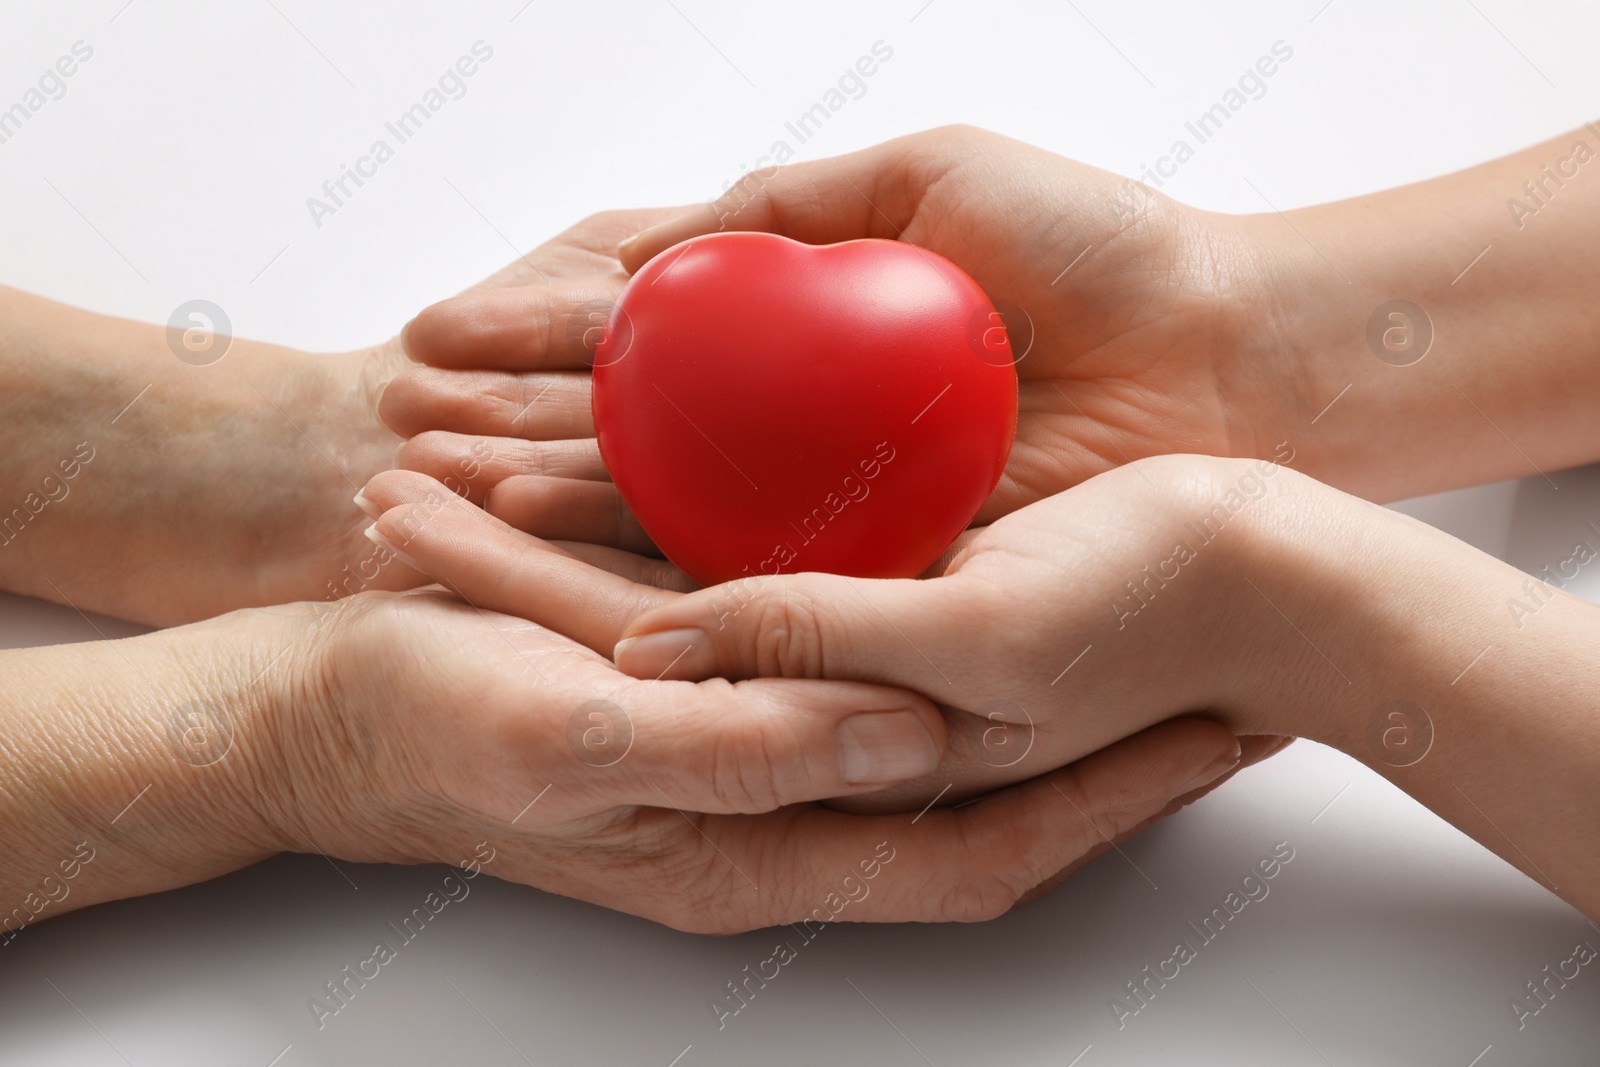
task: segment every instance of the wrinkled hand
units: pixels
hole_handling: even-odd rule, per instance
[[[839,921],[973,921],[995,916],[1069,866],[1164,810],[1198,773],[1238,755],[1233,735],[1209,722],[1171,723],[1090,760],[963,808],[893,816],[849,814],[810,802],[857,793],[930,769],[945,749],[944,724],[930,703],[902,691],[857,683],[772,680],[638,681],[621,674],[605,658],[533,623],[473,607],[437,590],[359,596],[343,603],[289,676],[299,679],[272,731],[286,751],[287,783],[267,813],[281,827],[278,846],[369,862],[452,862],[491,851],[490,874],[645,916],[685,930],[724,933],[832,915],[840,895],[853,899]],[[471,508],[440,488],[451,506]]]

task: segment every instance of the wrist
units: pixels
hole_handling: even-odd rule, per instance
[[[1113,492],[1122,497],[1102,510],[1113,518],[1092,540],[1112,545],[1131,536],[1140,547],[1132,559],[1153,561],[1135,571],[1125,563],[1111,571],[1113,624],[1108,639],[1124,667],[1111,684],[1141,693],[1129,712],[1151,712],[1150,721],[1194,711],[1212,716],[1238,735],[1271,734],[1314,737],[1320,731],[1305,702],[1292,696],[1292,679],[1311,670],[1305,654],[1312,652],[1292,624],[1305,625],[1306,606],[1290,599],[1306,591],[1317,566],[1298,527],[1322,495],[1343,496],[1271,460],[1172,455],[1143,460],[1103,478],[1122,482]],[[1152,676],[1150,663],[1163,665]]]
[[[262,677],[274,653],[274,626],[229,616],[191,627],[126,640],[22,650],[0,657],[9,695],[3,714],[8,744],[0,758],[0,805],[3,809],[8,862],[3,884],[9,900],[45,893],[50,911],[28,906],[22,916],[37,919],[89,904],[173,888],[220,875],[264,858],[280,848],[273,826],[262,815],[262,792],[272,773],[269,702]],[[75,856],[77,863],[69,879],[60,864]]]
[[[1458,435],[1466,403],[1453,393],[1436,345],[1439,323],[1456,295],[1439,289],[1416,253],[1418,220],[1390,220],[1382,195],[1362,201],[1239,218],[1238,226],[1254,264],[1247,298],[1257,333],[1243,349],[1248,360],[1270,366],[1266,377],[1277,386],[1255,410],[1254,432],[1293,448],[1295,468],[1326,484],[1370,499],[1389,500],[1467,484],[1483,457],[1432,447],[1440,439]],[[1440,391],[1450,394],[1455,404],[1441,404]]]
[[[181,623],[250,605],[339,597],[366,587],[404,587],[418,578],[402,566],[381,566],[361,531],[367,521],[351,500],[361,483],[392,464],[400,441],[377,421],[374,402],[382,383],[405,361],[397,341],[342,355],[318,356],[259,342],[233,338],[219,358],[204,364],[187,362],[164,327],[100,316],[0,288],[0,376],[8,385],[0,404],[0,446],[11,461],[0,477],[0,587],[156,625]]]
[[[1243,657],[1228,668],[1243,684],[1234,693],[1239,731],[1294,734],[1324,743],[1371,764],[1394,764],[1396,734],[1385,734],[1387,708],[1434,706],[1450,694],[1454,678],[1492,641],[1503,620],[1505,596],[1516,594],[1520,573],[1417,521],[1285,470],[1242,540],[1235,635]]]
[[[1389,500],[1505,478],[1531,476],[1600,459],[1600,440],[1584,430],[1600,416],[1600,319],[1584,280],[1600,225],[1600,192],[1587,183],[1574,183],[1555,210],[1514,225],[1506,205],[1548,158],[1570,151],[1570,136],[1464,172],[1351,200],[1234,220],[1251,268],[1243,276],[1258,335],[1243,347],[1245,363],[1266,364],[1282,387],[1258,413],[1266,434],[1295,444],[1300,470],[1367,499]]]
[[[257,810],[268,840],[280,851],[313,851],[358,862],[428,862],[437,858],[438,841],[427,832],[439,815],[438,798],[427,784],[433,780],[416,766],[416,751],[405,744],[407,724],[398,712],[418,684],[429,687],[433,700],[447,705],[464,698],[454,687],[431,688],[437,676],[425,659],[420,663],[407,649],[451,640],[451,634],[433,631],[423,601],[384,593],[368,593],[331,603],[301,603],[247,613],[270,616],[284,628],[282,659],[263,677],[258,697],[267,726],[257,753]]]

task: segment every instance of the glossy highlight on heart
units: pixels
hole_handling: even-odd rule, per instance
[[[1003,319],[977,284],[949,260],[904,242],[868,239],[815,247],[763,232],[728,232],[694,238],[660,253],[630,280],[613,310],[595,356],[593,408],[601,456],[624,500],[665,555],[702,586],[762,574],[822,571],[864,577],[915,577],[931,565],[973,518],[1003,473],[1017,424],[1017,379]]]

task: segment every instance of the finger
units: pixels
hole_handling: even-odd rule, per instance
[[[659,556],[660,553],[612,483],[543,476],[524,475],[508,477],[494,486],[488,495],[487,510],[513,527],[546,539],[580,541],[622,549],[627,552]]]
[[[985,528],[975,527],[963,531],[947,549],[919,577],[924,578],[938,577],[946,574],[965,551],[983,532]]]
[[[605,211],[586,217],[532,251],[519,257],[494,274],[472,287],[473,291],[549,283],[566,279],[601,277],[621,273],[615,250],[620,241],[642,229],[683,213],[684,207],[655,207]]]
[[[1274,748],[1259,743],[1260,737],[1223,738],[1217,731],[1221,725],[1210,720],[1192,718],[1175,720],[1152,727],[1144,733],[1181,723],[1193,737],[1186,737],[1175,730],[1168,733],[1166,744],[1194,746],[1188,750],[1198,756],[1209,749],[1215,753],[1213,760],[1186,780],[1182,764],[1151,768],[1155,775],[1141,786],[1131,783],[1133,789],[1142,791],[1148,814],[1121,832],[1105,836],[1102,842],[1027,893],[1019,903],[1027,903],[1045,896],[1100,856],[1209,793],[1228,780],[1242,768],[1258,761],[1287,744],[1286,740]],[[1125,742],[1121,742],[1077,762],[1080,767],[1088,760],[1102,757]],[[1135,796],[1126,804],[1131,813],[1141,806]],[[1213,728],[1202,732],[1188,728],[1192,723]],[[1160,798],[1169,790],[1176,790],[1165,802]],[[1164,769],[1167,773],[1165,782],[1159,781]]]
[[[663,559],[646,557],[618,549],[581,542],[549,540],[551,546],[589,565],[639,584],[679,593],[694,592],[700,587],[673,564]]]
[[[881,814],[921,810],[933,802],[948,807],[1014,783],[1065,763],[1064,752],[1082,753],[1081,733],[1050,722],[1039,726],[1029,723],[998,724],[995,720],[965,711],[946,709],[948,755],[931,776],[871,794],[828,801],[829,805],[850,813]],[[1208,789],[1220,783],[1227,768],[1218,768]],[[1204,794],[1196,785],[1194,795],[1183,798],[1187,802]],[[1163,786],[1155,784],[1151,792],[1159,792]],[[1240,761],[1235,751],[1233,763]]]
[[[581,283],[562,283],[471,291],[428,307],[402,329],[401,338],[407,354],[416,361],[438,367],[473,369],[554,370],[587,368],[624,279],[596,277]]]
[[[395,459],[397,466],[429,475],[476,503],[482,502],[497,483],[516,475],[537,475],[584,480],[610,481],[595,439],[530,442],[514,438],[473,436],[432,429],[407,440]]]
[[[951,680],[982,666],[970,630],[959,628],[960,641],[952,641],[948,619],[955,610],[979,618],[997,593],[961,574],[930,580],[871,580],[816,573],[741,579],[685,596],[648,612],[630,624],[613,653],[618,668],[635,677],[657,677],[672,660],[671,678],[827,677],[898,685],[935,695],[950,691]]]
[[[591,399],[591,377],[577,372],[539,373],[458,370],[418,367],[401,374],[386,385],[378,401],[379,417],[393,432],[406,438],[432,429],[462,434],[517,438],[540,441],[595,437]]]
[[[1288,736],[1272,735],[1242,735],[1238,738],[1239,746],[1239,755],[1234,765],[1208,782],[1202,784],[1175,798],[1174,803],[1179,807],[1185,806],[1216,790],[1241,771],[1267,759],[1288,747],[1296,738]]]
[[[473,606],[523,618],[568,636],[604,655],[610,651],[622,629],[641,611],[674,598],[677,594],[635,583],[579,561],[483,512],[431,478],[412,471],[388,471],[375,476],[362,491],[368,502],[384,511],[373,524],[374,539],[390,548],[406,562],[451,589]]]
[[[1145,829],[1214,791],[1242,770],[1266,759],[1287,747],[1295,738],[1272,735],[1243,735],[1238,738],[1240,755],[1236,762],[1214,778],[1174,798],[1159,812],[1124,834],[1108,841],[1081,860],[1070,865],[1026,895],[1020,903],[1026,903],[1046,895],[1077,871],[1104,852],[1139,834]]]
[[[708,813],[760,813],[827,797],[857,793],[928,774],[944,752],[943,719],[926,699],[900,690],[852,683],[761,680],[737,684],[716,680],[704,683],[628,682],[608,701],[590,702],[591,733],[580,732],[572,755],[595,770],[575,781],[592,783],[608,806],[639,805]]]
[[[898,239],[910,222],[929,179],[940,171],[941,157],[955,148],[950,138],[936,133],[897,139],[848,155],[748,173],[719,198],[647,229],[619,245],[618,256],[630,275],[658,253],[689,238],[722,230],[758,230],[780,234],[806,243],[821,244],[867,237]]]
[[[698,848],[694,896],[677,903],[665,921],[683,928],[723,933],[793,922],[800,938],[830,922],[982,921],[998,917],[1044,881],[1149,817],[1153,782],[1179,788],[1236,747],[1226,728],[1196,720],[1175,720],[1151,728],[1076,763],[956,809],[934,809],[917,815],[859,816],[813,807],[780,810],[769,816],[706,817],[695,822],[707,841]],[[685,834],[680,847],[694,850],[694,838]],[[1155,807],[1158,811],[1173,795],[1168,791]],[[736,871],[743,871],[757,887],[752,889]]]
[[[1175,814],[1224,784],[1246,768],[1274,756],[1293,743],[1295,737],[1281,737],[1274,734],[1244,734],[1238,738],[1238,759],[1210,781],[1205,781],[1205,774],[1195,777],[1195,781],[1201,782],[1172,800],[1166,806],[1132,829],[1106,841],[1037,886],[1017,903],[1023,905],[1049,895],[1054,888],[1116,846],[1134,837],[1171,814]]]

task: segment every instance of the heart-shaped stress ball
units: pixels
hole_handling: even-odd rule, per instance
[[[980,287],[954,264],[928,251],[893,240],[860,240],[815,247],[763,232],[728,232],[694,238],[657,255],[629,281],[613,310],[594,360],[593,410],[601,455],[623,499],[664,554],[702,586],[762,574],[822,571],[865,577],[913,577],[928,568],[970,522],[1000,479],[1015,434],[1018,381],[1002,319]]]

